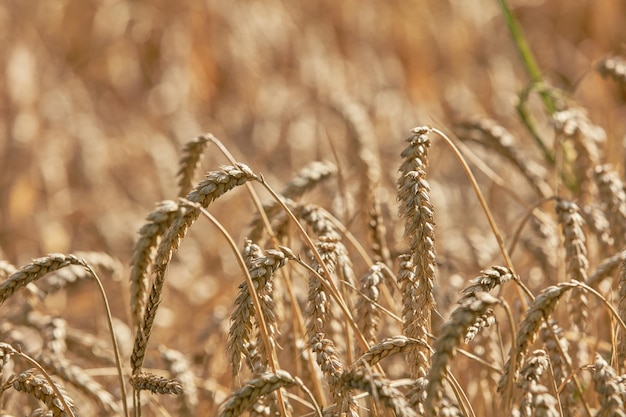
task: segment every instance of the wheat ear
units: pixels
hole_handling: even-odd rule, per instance
[[[529,416],[536,415],[557,417],[561,414],[557,410],[557,400],[549,393],[547,388],[540,383],[541,377],[545,371],[549,369],[549,360],[545,351],[541,350],[537,350],[529,356],[520,372],[521,376],[519,384],[524,394],[522,400],[520,407],[520,412],[521,416]]]
[[[180,167],[177,175],[179,178],[178,184],[179,188],[179,197],[183,197],[192,189],[192,182],[194,175],[204,151],[210,142],[210,139],[205,135],[201,135],[186,143],[183,148],[182,152],[182,156],[179,163]]]
[[[477,292],[472,296],[461,300],[460,305],[453,312],[449,320],[442,329],[439,337],[434,345],[435,352],[432,357],[432,364],[427,377],[428,383],[426,388],[427,396],[424,406],[426,416],[433,417],[439,415],[440,403],[443,393],[443,380],[449,370],[450,364],[462,339],[471,325],[475,322],[477,318],[485,314],[487,310],[502,302],[498,299],[485,292]]]
[[[130,382],[136,391],[147,390],[151,391],[153,393],[179,395],[183,393],[183,388],[180,382],[173,379],[162,377],[146,372],[142,372],[131,375]]]
[[[576,283],[563,283],[556,286],[551,286],[546,288],[534,299],[517,331],[515,338],[516,344],[511,349],[504,367],[504,371],[498,383],[498,392],[505,392],[507,396],[504,400],[508,402],[510,393],[506,391],[512,381],[517,378],[521,363],[529,348],[535,340],[542,321],[543,320],[548,320],[555,308],[561,296],[569,290],[577,287]]]
[[[626,416],[623,387],[619,387],[616,371],[597,353],[594,371],[593,378],[601,407],[596,416],[601,417],[622,417]]]
[[[279,370],[274,373],[264,373],[253,379],[247,381],[245,385],[230,396],[217,417],[236,417],[240,416],[261,397],[281,388],[288,388],[296,385],[310,394],[299,379],[293,377],[287,372],[283,370]],[[321,416],[321,411],[313,400],[318,416]]]
[[[456,130],[458,136],[463,140],[470,140],[493,148],[512,163],[516,167],[539,196],[544,198],[552,194],[551,188],[545,179],[546,175],[545,168],[526,156],[517,145],[517,139],[504,127],[492,119],[481,117],[473,117],[460,124]]]
[[[357,322],[368,344],[373,345],[377,339],[377,334],[381,313],[377,306],[380,295],[379,286],[383,283],[384,277],[383,264],[374,264],[369,269],[367,273],[360,278],[361,284],[361,294],[364,296],[359,298],[356,304],[357,318]]]
[[[59,355],[53,354],[44,354],[38,357],[41,364],[50,372],[76,387],[97,403],[101,408],[109,413],[117,414],[121,414],[121,409],[118,403],[112,395],[100,384],[93,379],[82,369],[74,365],[67,359]]]
[[[44,257],[33,260],[33,262],[21,268],[10,276],[0,284],[0,305],[13,295],[16,291],[41,278],[48,273],[55,271],[70,265],[79,265],[85,267],[87,266],[83,260],[73,255],[67,255],[55,253]]]
[[[133,250],[133,254],[130,273],[131,293],[130,297],[131,303],[131,312],[133,323],[136,327],[140,325],[144,311],[149,287],[149,267],[151,263],[154,249],[162,235],[164,234],[178,214],[179,210],[179,206],[176,202],[169,200],[160,202],[157,206],[146,218],[147,222],[143,225],[139,231],[139,237],[135,243]]]
[[[255,286],[267,327],[271,344],[275,346],[276,321],[273,309],[272,280],[273,274],[287,263],[288,258],[284,252],[279,250],[268,250],[263,254],[257,245],[249,244],[244,251],[244,257],[248,263],[249,272]],[[228,349],[230,356],[233,375],[233,380],[239,372],[241,360],[244,355],[246,345],[249,341],[252,328],[251,319],[255,314],[253,305],[246,281],[239,286],[239,294],[235,302],[236,308],[231,317],[231,324],[229,332]],[[261,360],[266,364],[270,353],[265,351],[264,343],[258,343]]]
[[[574,280],[586,283],[588,279],[587,271],[589,266],[587,255],[586,242],[585,236],[582,227],[584,221],[580,215],[578,206],[574,203],[561,199],[557,199],[556,210],[561,227],[566,251],[567,273],[568,279]],[[582,289],[578,289],[572,292],[572,301],[569,311],[572,316],[572,322],[575,328],[584,329],[588,318],[588,301],[585,293]]]
[[[594,177],[599,193],[600,203],[612,227],[614,241],[616,246],[621,248],[626,242],[626,193],[623,182],[620,178],[617,172],[614,171],[610,165],[600,165],[595,167],[594,172]]]
[[[337,170],[336,166],[329,162],[322,162],[316,161],[301,169],[292,180],[287,183],[279,194],[286,200],[291,200],[295,199],[336,174]],[[249,238],[254,241],[260,241],[264,226],[261,218],[257,215],[250,224],[250,229]],[[272,203],[264,205],[263,207],[269,218],[274,218],[280,211],[280,207],[275,200]]]
[[[66,417],[71,415],[75,415],[75,408],[72,400],[63,387],[55,383],[56,389],[53,389],[49,382],[41,375],[35,375],[33,370],[28,370],[18,375],[12,382],[13,388],[18,391],[26,392],[44,403],[52,413],[54,417]],[[71,412],[64,407],[64,402],[71,410]],[[59,393],[63,398],[63,402],[59,397]]]
[[[224,166],[221,171],[215,171],[209,172],[204,180],[199,183],[194,190],[187,194],[186,200],[192,203],[179,208],[178,214],[167,231],[163,236],[158,246],[154,264],[155,276],[142,319],[143,320],[137,331],[131,361],[134,373],[138,373],[143,363],[144,358],[152,327],[161,298],[162,290],[165,280],[165,273],[173,254],[178,248],[180,241],[185,235],[188,229],[200,215],[200,210],[196,205],[206,208],[212,202],[230,190],[251,180],[257,179],[256,175],[245,165],[241,163],[235,166]]]
[[[402,393],[390,385],[389,381],[378,374],[369,373],[363,370],[352,370],[344,373],[341,377],[339,383],[343,390],[350,388],[368,392],[372,398],[376,399],[376,402],[380,401],[383,405],[394,412],[397,417],[417,417],[418,415],[407,402]]]
[[[410,297],[403,296],[405,327],[405,335],[412,338],[425,340],[431,329],[431,314],[435,307],[433,294],[436,264],[435,259],[435,234],[434,209],[429,197],[430,187],[425,177],[425,170],[428,165],[428,156],[430,144],[429,134],[430,128],[418,128],[413,131],[414,135],[407,139],[409,145],[401,154],[403,161],[400,167],[400,177],[397,182],[399,206],[399,214],[404,220],[404,236],[409,242],[412,265],[414,269],[415,279],[403,280],[404,290],[410,293]],[[428,363],[430,354],[427,350],[417,348],[409,353],[409,361],[412,374],[416,377],[424,377],[426,369],[424,365]]]

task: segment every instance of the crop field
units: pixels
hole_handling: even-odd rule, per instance
[[[216,417],[499,416],[626,416],[626,23],[626,2],[615,0],[496,0],[330,1],[4,0],[0,6],[0,417],[37,416]]]

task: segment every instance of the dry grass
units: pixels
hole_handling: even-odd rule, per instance
[[[594,416],[623,415],[626,396],[626,197],[624,170],[625,104],[624,5],[616,1],[537,2],[510,0],[512,11],[527,36],[510,37],[502,0],[397,2],[351,1],[281,2],[277,0],[240,2],[65,1],[61,2],[10,2],[0,5],[0,168],[0,415],[267,416]],[[536,55],[536,68],[528,54],[516,50],[525,41]]]

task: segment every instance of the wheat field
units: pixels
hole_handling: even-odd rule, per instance
[[[626,197],[624,164],[626,133],[626,4],[619,1],[471,0],[380,1],[191,1],[67,0],[36,2],[9,0],[0,3],[0,328],[0,416],[348,416],[626,416]]]

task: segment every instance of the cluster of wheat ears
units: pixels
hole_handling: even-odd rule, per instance
[[[253,168],[234,160],[219,140],[207,133],[185,145],[179,171],[179,199],[160,202],[147,217],[135,243],[130,270],[130,315],[135,338],[129,362],[121,355],[106,295],[96,270],[109,275],[121,268],[115,260],[103,253],[51,254],[19,268],[1,261],[0,305],[16,297],[20,301],[3,307],[0,371],[2,408],[24,410],[34,397],[44,405],[29,415],[77,416],[82,407],[108,415],[170,414],[195,416],[201,404],[218,404],[220,416],[252,415],[357,416],[361,415],[436,416],[514,415],[519,416],[626,416],[626,250],[626,191],[618,173],[603,161],[603,130],[591,123],[583,110],[557,101],[552,116],[558,147],[546,150],[546,166],[535,166],[517,146],[512,135],[492,120],[474,119],[457,125],[454,141],[438,128],[415,127],[401,153],[396,190],[399,218],[404,223],[405,253],[391,253],[376,190],[380,168],[368,150],[368,134],[360,129],[358,107],[343,106],[359,143],[358,157],[363,169],[360,200],[370,239],[357,239],[346,224],[320,205],[298,202],[303,194],[338,173],[331,162],[315,162],[301,170],[278,194]],[[211,389],[212,371],[193,364],[180,352],[161,346],[158,350],[168,370],[144,369],[152,331],[164,293],[169,264],[188,231],[201,216],[215,224],[239,262],[242,278],[223,337],[219,337],[233,377],[231,389]],[[429,152],[433,143],[447,144],[465,169],[498,243],[502,264],[485,267],[477,277],[466,283],[448,313],[438,309],[438,287],[447,285],[448,278],[436,257],[436,206],[430,198]],[[536,199],[506,243],[459,148],[467,141],[477,142],[505,157],[534,190]],[[46,315],[43,299],[73,283],[97,281],[108,318],[109,338],[68,328],[62,318]],[[207,210],[216,199],[243,185],[257,209],[247,224],[245,241],[237,243]],[[201,157],[210,144],[220,149],[232,164],[209,172],[194,186],[194,178]],[[510,254],[523,244],[527,260],[545,273],[539,283],[516,273]],[[617,56],[600,62],[599,71],[624,84],[626,60]],[[115,366],[118,384],[102,385],[85,367]],[[269,203],[261,204],[254,183],[272,195]],[[161,396],[176,396],[179,405],[160,400]],[[557,237],[559,252],[546,243]],[[552,91],[539,92],[554,100]],[[555,218],[558,229],[549,228]]]
[[[620,167],[608,165],[607,136],[568,95],[547,87],[531,74],[531,86],[520,95],[516,110],[525,129],[519,135],[484,117],[468,119],[452,127],[415,127],[406,140],[398,162],[395,189],[386,184],[368,111],[333,85],[315,93],[347,127],[359,184],[349,184],[344,167],[328,161],[312,161],[279,190],[252,165],[237,161],[213,134],[200,135],[184,146],[178,172],[178,198],[159,202],[138,232],[129,269],[106,252],[53,253],[20,267],[0,259],[0,417],[104,415],[137,416],[394,416],[626,416],[626,192]],[[163,311],[169,302],[172,262],[192,225],[223,249],[216,257],[236,258],[241,276],[240,285],[211,278],[219,293],[229,296],[229,312],[212,311],[202,323],[191,323],[179,332],[199,332],[198,345],[172,348],[158,340],[159,320],[176,310]],[[431,190],[428,177],[439,167],[428,158],[433,148],[445,157],[444,169],[456,158],[472,191],[472,205],[482,207],[485,229],[465,237],[463,249],[472,253],[477,269],[457,272],[447,264],[458,247],[457,242],[437,240],[437,196],[444,196],[447,190]],[[107,332],[77,329],[51,308],[49,301],[78,289],[99,291]],[[231,190],[248,194],[251,211],[241,219],[243,209],[232,210],[242,227],[233,235],[211,213],[211,205]],[[595,70],[622,91],[626,83],[626,57],[615,55],[601,60]],[[525,212],[514,230],[501,230],[494,205],[500,202],[500,192]],[[203,154],[217,148],[228,163],[196,182]],[[315,81],[331,74],[309,64],[302,66]],[[477,171],[493,185],[488,199],[474,176]],[[531,99],[541,103],[544,125],[533,120]],[[111,311],[110,300],[128,297],[127,311]],[[402,138],[386,138],[385,148],[401,150]],[[325,46],[303,36],[311,51],[322,54]],[[521,134],[536,141],[531,151],[517,140]],[[317,191],[329,205],[315,204],[306,199]],[[522,197],[515,192],[518,183],[530,190]],[[122,286],[121,294],[111,294],[111,283]],[[467,207],[458,206],[455,216],[463,216]]]

